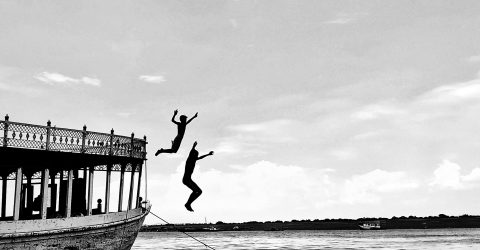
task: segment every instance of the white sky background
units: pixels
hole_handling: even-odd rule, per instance
[[[381,1],[49,1],[0,1],[0,113],[9,114],[12,121],[45,124],[49,118],[57,126],[81,129],[86,123],[89,130],[109,132],[112,126],[118,134],[129,135],[133,130],[139,137],[147,135],[149,143],[149,196],[155,213],[172,222],[222,221],[227,222],[329,218],[346,218],[412,215],[422,216],[443,213],[453,215],[480,214],[480,119],[480,2],[476,1]],[[215,149],[215,155],[198,162],[193,178],[205,192],[193,205],[196,213],[189,213],[183,206],[190,192],[180,181],[189,148],[196,139],[201,154]],[[176,133],[176,128],[169,120],[177,107],[181,114],[192,115],[198,111],[200,116],[188,125],[179,155],[154,157],[155,149],[169,146]],[[158,223],[154,218],[149,218],[146,223]]]

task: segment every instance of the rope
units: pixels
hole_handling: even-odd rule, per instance
[[[183,233],[193,239],[202,244],[207,248],[214,250],[215,250],[214,248],[201,241],[187,233],[179,230],[179,229],[175,227],[176,226],[172,224],[176,231],[177,230],[179,232]],[[158,216],[152,212],[150,210],[150,214],[152,214],[153,215],[167,224],[171,224],[170,223]]]

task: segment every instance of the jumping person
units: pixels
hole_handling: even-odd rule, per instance
[[[198,198],[202,193],[202,191],[198,186],[191,178],[192,175],[195,167],[196,161],[204,158],[207,156],[215,154],[213,153],[215,152],[211,151],[207,154],[198,157],[199,153],[195,148],[197,144],[197,142],[195,141],[192,148],[186,161],[185,170],[185,172],[182,181],[184,185],[185,185],[192,190],[192,192],[186,204],[185,205],[186,209],[192,212],[193,212],[193,210],[191,206],[192,202]]]
[[[179,110],[175,110],[173,116],[171,120],[173,123],[177,125],[178,132],[177,135],[172,142],[171,148],[169,149],[164,149],[162,148],[158,150],[155,154],[155,156],[157,156],[161,153],[176,153],[178,150],[181,144],[186,129],[186,125],[190,123],[192,120],[198,116],[198,112],[190,119],[187,122],[187,116],[183,115],[180,116],[180,122],[175,121],[175,118]]]

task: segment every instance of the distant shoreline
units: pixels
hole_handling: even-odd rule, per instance
[[[145,225],[141,228],[140,232],[159,232],[182,231],[190,232],[207,231],[215,232],[222,231],[272,231],[295,230],[361,230],[359,225],[363,223],[375,221],[381,223],[381,229],[426,229],[449,228],[480,228],[480,216],[462,215],[464,216],[448,216],[442,214],[438,216],[420,217],[412,216],[408,217],[376,218],[343,219],[305,220],[279,221],[274,221],[261,222],[253,221],[241,223],[224,223],[220,221],[214,224],[181,224]]]

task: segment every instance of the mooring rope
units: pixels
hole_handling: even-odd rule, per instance
[[[191,238],[204,245],[205,247],[210,249],[215,250],[214,248],[201,241],[193,236],[183,231],[181,231],[173,224],[172,224],[176,231],[183,233]],[[170,223],[158,216],[157,215],[150,211],[150,215],[151,214],[153,215],[167,224],[171,224]]]

